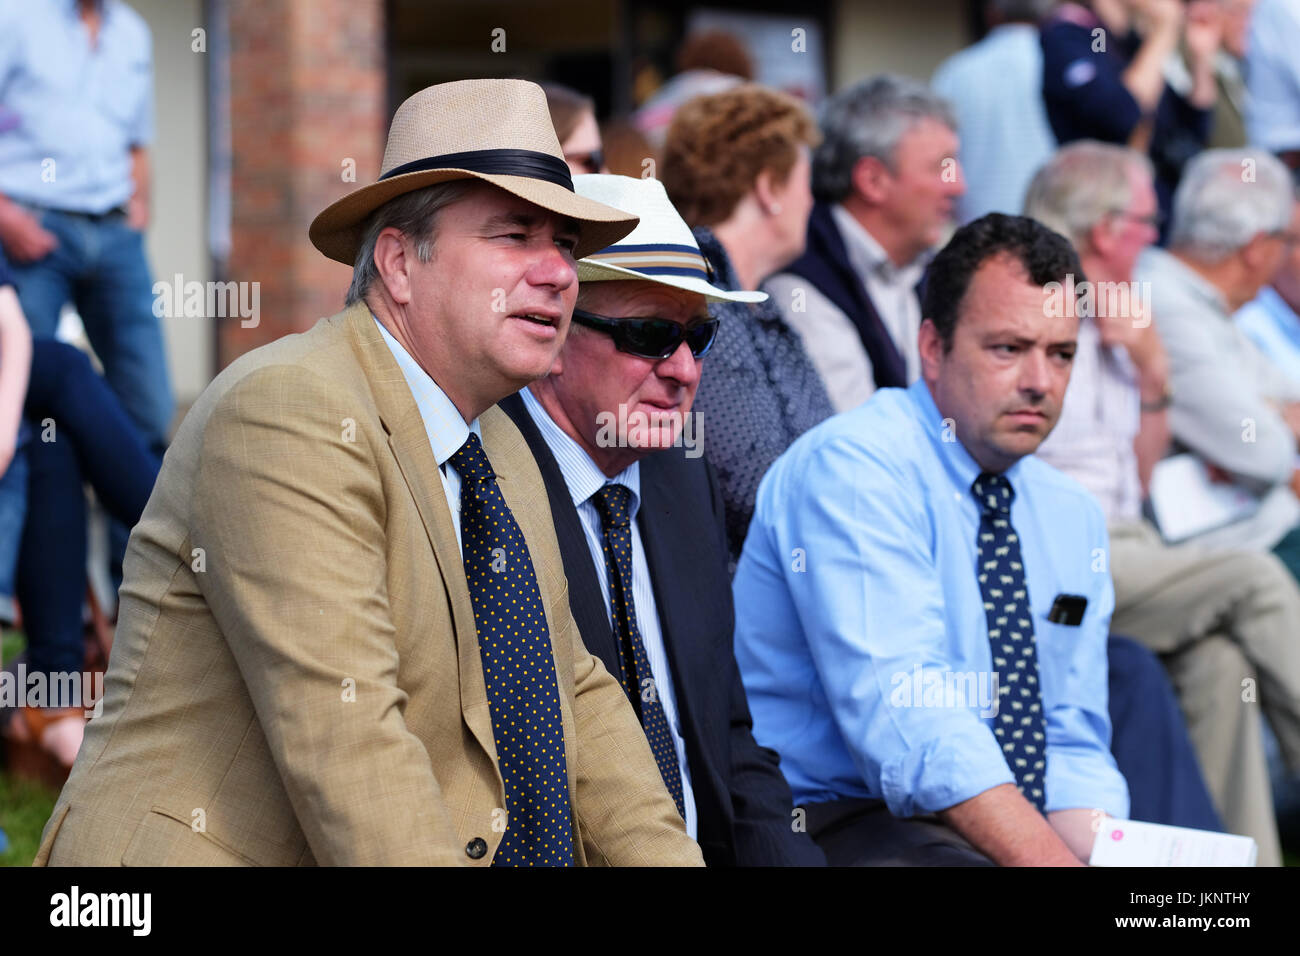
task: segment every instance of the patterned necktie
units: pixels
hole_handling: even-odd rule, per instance
[[[621,682],[640,720],[663,778],[680,814],[685,817],[683,790],[677,752],[637,624],[632,588],[632,551],[629,503],[631,491],[621,484],[606,484],[591,498],[601,516],[606,567],[609,584],[612,624],[618,643]]]
[[[462,479],[461,500],[462,551],[468,587],[472,602],[500,772],[505,785],[506,827],[493,866],[570,866],[574,861],[564,740],[557,679],[543,604],[526,541],[505,501],[478,436],[471,432],[463,446],[448,459]]]
[[[977,538],[978,572],[997,684],[998,704],[993,730],[1021,793],[1041,812],[1045,804],[1046,741],[1036,654],[1036,641],[1019,541],[1009,520],[1014,491],[1005,476],[983,473],[973,482],[972,490],[982,514]]]

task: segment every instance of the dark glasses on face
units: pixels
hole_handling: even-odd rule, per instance
[[[573,316],[575,322],[611,336],[617,350],[644,358],[662,359],[672,355],[684,340],[695,358],[702,358],[708,352],[715,340],[720,320],[712,319],[689,326],[659,318],[610,318],[574,308]]]

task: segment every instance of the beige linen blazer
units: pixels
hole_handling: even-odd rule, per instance
[[[215,379],[190,411],[168,453],[147,508],[130,538],[103,713],[89,723],[82,749],[43,834],[37,865],[223,865],[402,864],[489,865],[504,832],[504,787],[498,768],[471,602],[455,531],[424,425],[408,386],[364,304],[243,356]],[[643,733],[621,688],[584,646],[573,621],[545,489],[525,441],[495,406],[480,417],[482,437],[499,485],[528,542],[546,611],[560,691],[576,857],[580,864],[702,864],[667,792]]]

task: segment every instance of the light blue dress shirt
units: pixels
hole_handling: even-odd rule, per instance
[[[1271,286],[1265,285],[1254,300],[1241,307],[1235,315],[1236,324],[1258,347],[1269,360],[1295,382],[1300,383],[1300,317]]]
[[[1252,12],[1247,40],[1246,66],[1247,94],[1244,119],[1250,144],[1276,152],[1300,149],[1300,56],[1300,0],[1259,0]]]
[[[1056,150],[1056,141],[1049,122],[1042,94],[1043,55],[1037,26],[1017,23],[995,26],[984,39],[946,59],[937,70],[931,84],[934,90],[952,104],[958,121],[959,157],[968,191],[958,201],[961,222],[968,222],[992,211],[1019,215],[1030,179]]]
[[[591,498],[607,483],[621,484],[630,490],[633,595],[637,624],[677,753],[682,782],[686,830],[693,840],[697,835],[697,815],[671,671],[664,642],[649,570],[636,519],[640,499],[639,462],[634,462],[613,478],[607,478],[583,448],[557,425],[526,387],[520,394],[527,409],[556,460],[580,520],[597,574],[608,615],[613,620],[604,552],[604,540],[599,512]]]
[[[120,0],[104,0],[96,47],[90,46],[89,33],[79,19],[77,0],[0,0],[0,194],[27,203],[71,212],[102,213],[124,204],[132,194],[130,147],[148,145],[153,135],[153,84],[150,33],[142,17]]]
[[[445,463],[463,445],[471,432],[482,438],[478,419],[467,425],[455,405],[406,350],[372,314],[383,338],[393,355],[411,391],[422,418],[439,471],[452,519],[458,543],[461,537],[460,514],[460,477],[455,468]]]
[[[836,416],[805,434],[775,463],[760,485],[755,513],[734,581],[737,620],[736,653],[760,744],[777,750],[797,804],[848,798],[880,798],[900,817],[945,809],[1014,779],[992,732],[991,696],[920,692],[934,676],[961,689],[967,679],[991,690],[993,665],[982,595],[976,573],[979,509],[969,487],[982,471],[941,418],[925,382],[903,389],[883,389],[856,409]],[[1105,518],[1083,486],[1030,456],[1004,473],[1016,492],[1010,519],[1020,539],[1037,646],[1047,739],[1046,809],[1099,808],[1121,819],[1128,814],[1128,790],[1109,750],[1107,634],[1113,603]],[[1048,623],[1047,613],[1060,593],[1087,597],[1082,626]]]

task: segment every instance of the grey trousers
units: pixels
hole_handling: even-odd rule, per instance
[[[1208,788],[1228,830],[1253,837],[1259,845],[1258,865],[1281,865],[1281,856],[1260,726],[1261,712],[1268,718],[1289,768],[1300,769],[1300,588],[1281,562],[1271,554],[1239,551],[1211,551],[1192,545],[1166,546],[1152,525],[1142,521],[1110,527],[1110,565],[1116,600],[1111,631],[1130,635],[1161,656],[1175,687]]]

